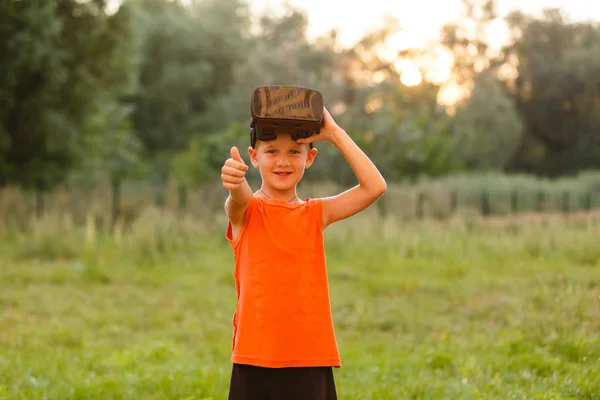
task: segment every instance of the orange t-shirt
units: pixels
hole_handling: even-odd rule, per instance
[[[246,211],[243,224],[237,237],[233,240],[231,224],[228,224],[226,235],[234,251],[237,304],[233,319],[232,362],[272,368],[310,366],[325,366],[340,367],[341,363],[333,327],[322,230],[322,204],[320,199],[307,199],[301,203],[291,203],[258,197],[255,193]]]

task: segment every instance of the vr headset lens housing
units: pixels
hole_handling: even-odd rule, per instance
[[[254,148],[256,140],[267,141],[273,140],[281,133],[290,134],[293,140],[310,137],[314,133],[318,134],[323,120],[323,112],[324,102],[322,94],[316,90],[307,88],[291,86],[264,86],[254,89],[252,96],[251,107],[252,120],[251,125],[251,144]]]

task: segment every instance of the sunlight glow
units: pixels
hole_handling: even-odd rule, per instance
[[[271,14],[284,11],[284,3],[300,8],[305,11],[308,18],[307,35],[311,41],[333,29],[339,29],[338,45],[344,48],[350,48],[367,33],[379,27],[387,17],[397,18],[403,31],[392,35],[384,45],[378,46],[378,52],[383,59],[395,64],[399,51],[409,49],[425,49],[427,42],[434,43],[439,40],[441,26],[446,23],[459,21],[464,9],[464,1],[457,0],[436,1],[432,0],[417,2],[407,7],[398,7],[386,0],[372,0],[367,4],[357,3],[352,6],[342,0],[248,0],[253,13],[267,11]],[[500,17],[517,8],[527,13],[538,12],[549,6],[563,8],[569,11],[570,16],[578,20],[593,18],[600,19],[600,8],[596,2],[580,0],[532,0],[525,2],[521,0],[497,0],[498,18],[483,32],[490,41],[491,47],[489,55],[497,54],[508,38],[509,30]],[[450,99],[462,97],[462,90],[457,89],[452,81],[452,62],[447,56],[443,56],[436,50],[430,60],[412,60],[423,72],[418,74],[414,65],[402,71],[401,80],[410,84],[423,79],[443,87],[440,97],[446,99],[443,103],[451,102]],[[384,74],[378,73],[371,77],[375,82],[380,82],[386,78]],[[344,10],[344,18],[333,18],[340,10]],[[504,74],[515,74],[509,68],[505,68]],[[474,33],[473,27],[465,27]]]
[[[445,65],[437,65],[432,68],[426,72],[425,77],[426,80],[434,84],[438,84],[439,85],[444,83],[448,81],[451,77],[451,71],[449,66]]]
[[[418,67],[412,62],[410,61],[404,64],[406,65],[402,69],[401,77],[400,79],[402,83],[406,86],[416,86],[422,82],[422,75]]]
[[[454,82],[449,82],[441,87],[438,94],[438,102],[442,105],[447,106],[451,106],[464,99],[469,93],[468,89],[460,86]]]
[[[435,46],[427,52],[414,59],[410,60],[403,58],[399,58],[399,52],[404,50],[411,49],[425,50],[429,47],[424,39],[418,40],[403,32],[399,32],[388,39],[384,46],[379,46],[378,53],[383,59],[393,63],[397,72],[401,74],[401,82],[407,86],[412,86],[420,84],[424,80],[438,85],[442,85],[451,79],[453,62],[453,54],[440,45]]]
[[[109,15],[114,15],[119,9],[121,5],[122,1],[120,0],[108,0],[106,4],[105,12]]]
[[[422,38],[415,38],[403,30],[392,35],[378,48],[378,52],[381,57],[386,60],[391,61],[395,60],[398,57],[398,53],[405,50],[419,48],[426,48],[426,41]]]
[[[373,75],[373,81],[376,83],[380,83],[384,81],[387,77],[387,73],[383,71],[376,71]]]

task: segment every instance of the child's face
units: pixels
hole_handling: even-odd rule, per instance
[[[255,148],[249,147],[249,153],[253,166],[259,169],[263,182],[270,188],[282,192],[294,189],[303,176],[304,170],[312,164],[317,153],[317,149],[314,148],[310,149],[308,144],[297,144],[288,134],[279,134],[277,138],[271,141],[263,142],[257,140]]]

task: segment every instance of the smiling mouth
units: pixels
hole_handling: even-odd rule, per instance
[[[282,176],[287,176],[291,174],[291,172],[275,172],[276,175],[280,176],[284,177]]]

